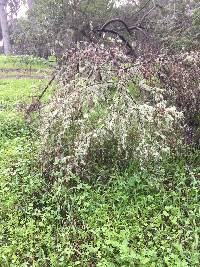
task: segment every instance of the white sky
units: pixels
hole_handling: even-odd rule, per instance
[[[18,17],[25,17],[27,9],[27,6],[26,5],[22,5],[20,8],[20,9],[18,13]]]

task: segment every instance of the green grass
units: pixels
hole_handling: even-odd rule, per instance
[[[1,201],[4,205],[1,214],[2,221],[0,254],[2,258],[0,262],[2,266],[173,266],[199,266],[199,257],[198,242],[199,230],[198,226],[200,218],[198,202],[198,186],[197,173],[188,174],[184,167],[170,163],[174,170],[170,172],[168,179],[163,165],[163,175],[148,174],[135,171],[122,176],[116,175],[108,185],[97,184],[92,186],[75,179],[73,181],[73,187],[69,188],[59,180],[51,186],[31,166],[33,159],[30,155],[34,150],[31,144],[24,146],[26,139],[19,139],[12,143],[6,149],[9,160],[6,170],[1,191]]]
[[[12,106],[18,103],[28,102],[29,101],[30,103],[31,96],[36,96],[38,92],[39,85],[42,85],[43,82],[33,79],[18,79],[20,80],[12,79],[3,79],[5,80],[0,80],[0,104],[3,105],[12,105]]]
[[[35,58],[31,56],[8,56],[0,55],[0,70],[3,69],[19,69],[21,70],[26,69],[43,70],[49,68],[53,65],[53,63],[47,60],[39,58]]]
[[[97,181],[95,185],[81,181],[76,177],[72,177],[69,183],[61,178],[53,183],[42,177],[38,164],[38,152],[39,142],[36,129],[26,123],[21,113],[17,112],[16,103],[28,102],[38,89],[34,88],[41,82],[33,80],[0,80],[0,102],[2,106],[0,112],[0,245],[0,266],[5,267],[38,266],[67,266],[89,266],[154,267],[199,267],[199,232],[200,212],[199,199],[200,171],[199,152],[175,158],[169,158],[155,166],[149,166],[149,170],[143,171],[132,165],[125,173],[115,173],[108,184]]]

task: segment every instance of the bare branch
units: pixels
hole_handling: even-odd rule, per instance
[[[129,28],[125,22],[123,20],[119,19],[113,19],[109,21],[104,24],[101,29],[102,30],[106,29],[107,27],[108,26],[113,23],[118,22],[123,24],[124,26],[124,30],[125,28],[130,35],[131,35],[131,32]]]
[[[142,18],[141,18],[138,26],[141,27],[142,24],[145,19],[156,7],[157,6],[153,6],[148,12],[144,14]]]
[[[152,0],[148,0],[142,7],[133,14],[133,16],[135,16],[140,13],[143,9],[145,9]]]
[[[101,28],[94,29],[93,32],[108,33],[114,34],[115,35],[121,39],[122,41],[130,51],[133,56],[136,57],[136,54],[132,46],[121,33],[118,32],[127,31],[131,36],[133,31],[138,31],[142,33],[143,35],[147,36],[147,35],[143,26],[142,28],[142,24],[145,19],[157,6],[154,0],[147,0],[147,1],[138,11],[134,13],[134,17],[135,16],[145,9],[149,4],[151,2],[153,2],[153,6],[148,12],[143,15],[141,19],[136,23],[136,25],[129,27],[123,20],[118,18],[107,21]],[[115,30],[113,29],[107,28],[113,24],[114,23],[120,23],[124,26],[121,28],[116,28]]]
[[[147,37],[147,34],[143,27],[135,26],[130,26],[132,27],[128,27],[128,28],[130,32],[135,31],[139,31],[144,35]],[[117,28],[118,33],[119,31],[123,31],[126,29],[124,28]]]
[[[51,85],[55,79],[56,78],[56,74],[55,72],[52,76],[52,77],[49,81],[47,85],[45,87],[42,92],[38,97],[39,102],[47,90]]]
[[[120,41],[121,39],[122,41],[129,50],[131,54],[135,57],[136,57],[136,54],[133,48],[129,42],[125,39],[123,35],[122,35],[116,31],[111,29],[102,28],[100,29],[94,30],[97,32],[110,33],[115,35],[119,37]]]

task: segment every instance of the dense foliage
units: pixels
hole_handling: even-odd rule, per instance
[[[72,172],[85,178],[99,172],[100,177],[104,171],[110,171],[114,168],[124,169],[128,164],[137,159],[140,164],[144,164],[150,160],[159,159],[164,154],[169,153],[170,149],[178,149],[181,142],[180,136],[182,113],[178,111],[174,105],[164,100],[164,91],[156,86],[156,84],[148,85],[139,69],[139,62],[135,64],[116,46],[105,48],[100,46],[84,44],[87,48],[69,51],[63,58],[63,64],[60,71],[60,88],[45,109],[41,122],[42,150],[42,162],[45,173],[54,177],[68,175]]]
[[[147,80],[154,82],[155,77],[165,92],[163,97],[168,100],[171,104],[176,106],[177,110],[183,112],[185,120],[186,125],[185,130],[187,134],[188,141],[191,142],[193,141],[199,144],[199,138],[200,122],[199,118],[200,102],[200,88],[199,84],[200,70],[200,55],[198,51],[193,51],[184,53],[172,55],[166,53],[159,55],[149,55],[149,57],[144,59],[144,61],[140,63],[140,68],[143,74]]]
[[[98,28],[111,19],[122,19],[130,28],[135,26],[135,30],[129,35],[122,24],[115,23],[110,25],[109,29],[115,32],[119,30],[119,34],[122,34],[134,47],[134,48],[140,56],[142,50],[152,47],[159,51],[163,46],[175,50],[185,50],[198,49],[199,39],[199,5],[198,1],[169,1],[161,0],[153,1],[149,0],[143,1],[126,1],[120,2],[104,0],[92,1],[78,0],[80,1],[54,1],[50,0],[46,1],[35,0],[33,7],[29,12],[28,17],[17,20],[12,25],[12,33],[13,47],[16,53],[31,54],[47,57],[48,55],[53,53],[59,56],[68,48],[78,41],[95,41],[99,38],[98,34],[94,34],[94,29]],[[107,35],[113,36],[113,32]]]
[[[200,183],[200,105],[199,0],[142,0],[138,1],[82,0],[32,0],[28,1],[29,10],[25,18],[10,19],[8,23],[2,23],[8,18],[13,15],[21,0],[4,1],[0,12],[3,36],[10,40],[8,25],[10,29],[13,51],[20,56],[0,56],[0,233],[0,267],[40,266],[123,267],[200,267],[199,225],[200,217],[199,195]],[[15,3],[8,17],[5,8],[8,3]],[[9,46],[7,41],[7,52],[10,53]]]
[[[90,39],[89,31],[90,33],[92,27],[104,23],[104,21],[113,16],[115,11],[113,7],[114,1],[103,0],[93,1],[63,1],[59,0],[55,2],[51,0],[46,1],[36,0],[33,7],[29,14],[28,20],[23,18],[13,24],[13,36],[14,48],[17,53],[33,54],[45,57],[54,52],[57,55],[61,55],[65,49],[70,47],[72,43],[83,40],[83,38]]]
[[[71,186],[67,185],[62,176],[53,183],[45,179],[41,174],[37,164],[38,150],[39,144],[37,130],[24,121],[22,114],[17,112],[16,105],[21,102],[31,100],[31,95],[37,94],[34,88],[35,80],[11,80],[5,79],[0,81],[1,102],[0,123],[0,134],[1,138],[0,147],[0,215],[1,219],[0,232],[0,266],[64,266],[140,266],[199,267],[199,222],[200,218],[199,209],[199,151],[187,151],[177,156],[171,156],[155,165],[149,163],[145,171],[132,164],[123,173],[115,172],[109,182],[105,184],[97,180],[91,185],[76,177],[71,178]]]

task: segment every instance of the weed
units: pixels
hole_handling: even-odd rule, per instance
[[[199,150],[188,150],[184,153],[165,158],[156,165],[149,163],[146,169],[141,170],[137,164],[132,164],[123,172],[114,172],[106,184],[96,179],[94,183],[87,183],[76,176],[72,176],[69,185],[63,178],[62,173],[54,183],[48,182],[43,177],[37,161],[39,142],[36,129],[27,126],[22,116],[16,109],[16,103],[30,100],[32,81],[12,81],[6,80],[1,83],[0,101],[4,106],[0,113],[0,221],[0,266],[7,267],[36,266],[65,266],[95,266],[99,267],[112,266],[136,266],[199,267],[199,223],[200,219],[199,204],[200,173]],[[97,120],[98,116],[106,116],[104,106],[97,105],[91,114],[89,121]],[[135,93],[131,86],[131,92]]]

